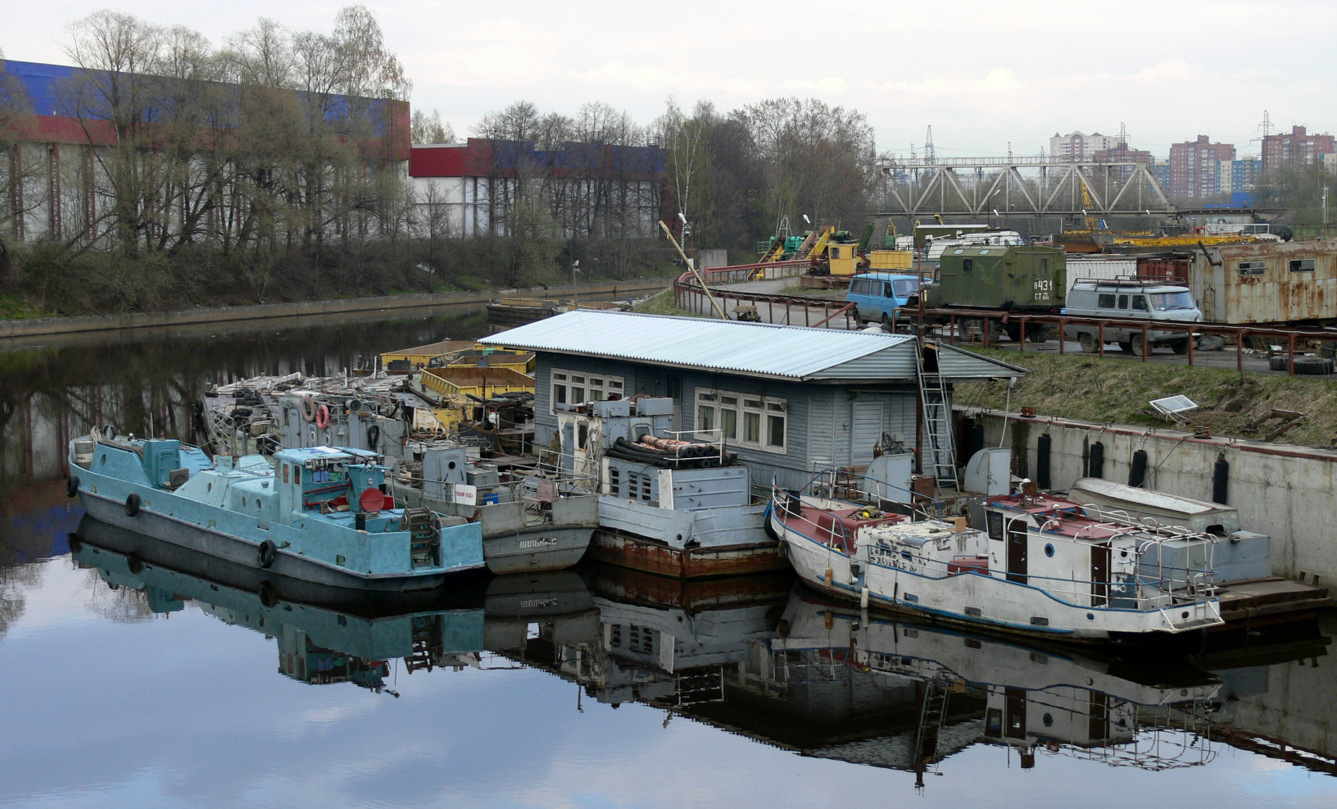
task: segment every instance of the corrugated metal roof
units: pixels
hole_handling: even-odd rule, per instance
[[[860,380],[913,379],[914,339],[909,336],[867,331],[849,331],[605,311],[577,310],[538,321],[480,340],[484,343],[536,351],[554,352],[794,380]],[[997,376],[1010,376],[1004,364],[999,364]]]
[[[955,380],[966,380],[1008,378],[1018,378],[1027,373],[1026,369],[1003,361],[981,355],[944,343],[937,343],[939,373],[945,378]]]

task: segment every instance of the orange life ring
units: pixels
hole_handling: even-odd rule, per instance
[[[325,404],[321,404],[316,412],[315,421],[318,428],[325,429],[329,424],[329,409]]]

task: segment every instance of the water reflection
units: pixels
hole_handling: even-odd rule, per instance
[[[191,405],[208,386],[260,374],[286,374],[297,370],[310,375],[332,375],[355,366],[361,358],[389,350],[451,338],[468,339],[488,333],[483,307],[467,307],[440,314],[385,321],[381,313],[373,313],[377,319],[360,322],[341,317],[341,323],[284,327],[265,321],[249,332],[230,325],[227,334],[207,329],[130,335],[123,341],[100,335],[95,343],[21,348],[0,345],[0,485],[7,486],[62,477],[67,440],[105,423],[138,434],[170,435],[189,441],[193,424]]]
[[[1326,660],[1327,640],[1312,622],[1255,648],[1210,650],[1193,658],[1121,657],[1038,647],[860,614],[801,588],[786,574],[686,583],[604,566],[539,576],[496,577],[444,601],[389,615],[270,599],[241,583],[220,583],[115,551],[116,536],[86,519],[72,545],[75,564],[97,572],[107,615],[128,621],[195,608],[224,622],[273,638],[281,676],[312,685],[344,683],[398,696],[391,675],[522,667],[547,671],[579,687],[573,710],[583,712],[591,702],[615,707],[636,702],[661,712],[663,727],[684,719],[808,757],[913,773],[916,786],[942,784],[926,776],[971,779],[971,765],[953,761],[971,747],[1041,770],[1052,757],[1153,771],[1209,765],[1228,746],[1334,773],[1331,707],[1312,696],[1337,693],[1337,669]]]

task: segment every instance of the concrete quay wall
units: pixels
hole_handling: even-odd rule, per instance
[[[1017,475],[1037,479],[1040,436],[1050,437],[1050,488],[1064,491],[1088,472],[1092,445],[1103,444],[1103,479],[1127,484],[1137,451],[1146,451],[1145,488],[1202,500],[1212,500],[1213,476],[1219,460],[1228,464],[1227,503],[1239,510],[1242,529],[1270,535],[1270,561],[1274,575],[1332,586],[1337,585],[1337,451],[1223,438],[1198,438],[1182,431],[1092,423],[1038,416],[1027,418],[992,410],[964,409],[958,415],[977,418],[984,428],[985,446],[1011,446]]]
[[[146,312],[58,318],[0,319],[0,339],[195,325],[233,323],[260,320],[373,312],[393,313],[398,310],[421,309],[425,307],[485,303],[501,294],[529,295],[550,298],[570,296],[574,291],[589,300],[605,299],[665,289],[672,280],[660,279],[588,285],[577,288],[557,288],[511,291],[490,290],[481,292],[421,293],[365,298],[342,299],[180,310],[161,312]]]

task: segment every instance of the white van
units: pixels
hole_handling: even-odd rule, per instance
[[[1082,279],[1074,283],[1067,296],[1063,314],[1114,319],[1184,322],[1201,322],[1202,314],[1189,289],[1184,286],[1137,278],[1121,278],[1110,280]],[[1116,342],[1123,351],[1137,355],[1143,354],[1143,330],[1137,327],[1108,325],[1103,329],[1106,342]],[[1171,347],[1176,353],[1187,353],[1192,335],[1186,331],[1165,331],[1152,328],[1146,332],[1149,349],[1161,346]],[[1065,339],[1078,341],[1085,352],[1097,352],[1100,348],[1100,326],[1088,324],[1065,324]]]

